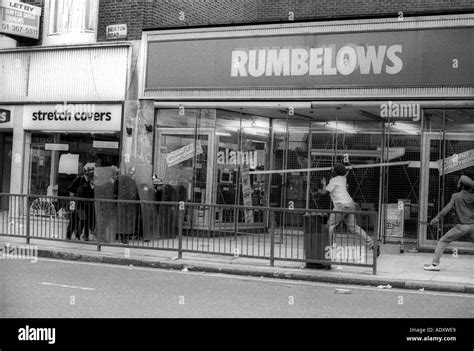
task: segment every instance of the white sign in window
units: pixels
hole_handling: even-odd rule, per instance
[[[99,148],[114,149],[118,149],[119,144],[117,143],[119,142],[103,141],[93,141],[93,148]]]
[[[46,143],[45,146],[45,150],[56,151],[68,151],[69,149],[69,144],[56,144]]]

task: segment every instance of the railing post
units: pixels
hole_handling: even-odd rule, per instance
[[[100,211],[96,211],[97,208],[101,208],[99,203],[99,207],[97,206],[99,201],[94,199],[92,203],[93,208],[92,210],[94,213],[94,233],[96,238],[97,244],[97,251],[99,252],[101,251],[100,236],[101,236],[98,230],[98,228],[102,228],[101,227],[98,223],[99,219],[97,215],[98,212],[100,212]]]
[[[275,214],[273,210],[269,209],[270,213],[270,233],[271,237],[270,256],[270,266],[273,267],[274,267],[274,258],[275,234]]]
[[[377,273],[377,251],[378,253],[380,243],[379,242],[379,232],[378,234],[379,227],[378,225],[374,225],[375,233],[374,231],[374,236],[373,255],[373,275],[376,275]],[[377,214],[376,218],[379,218],[379,215]]]
[[[30,245],[30,210],[29,201],[29,197],[27,194],[26,201],[26,244]],[[24,204],[24,201],[23,202]]]
[[[180,201],[179,203],[178,216],[178,259],[182,259],[182,241],[183,227],[184,217],[185,205],[184,201]]]

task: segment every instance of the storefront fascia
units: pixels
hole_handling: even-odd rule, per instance
[[[369,134],[381,134],[374,154],[380,153],[377,160],[384,160],[384,148],[390,152],[395,135],[407,134],[418,140],[413,144],[407,137],[405,143],[417,152],[419,158],[410,160],[413,173],[405,172],[411,187],[407,192],[419,201],[408,207],[409,215],[405,213],[404,218],[415,219],[414,237],[394,236],[395,241],[415,240],[420,248],[432,248],[442,232],[429,236],[426,223],[435,206],[428,198],[428,190],[418,185],[426,183],[433,164],[429,152],[430,132],[440,136],[452,135],[469,140],[474,130],[473,125],[465,122],[465,126],[446,133],[447,128],[433,129],[424,114],[429,109],[462,111],[470,121],[474,105],[473,68],[459,62],[471,62],[473,57],[472,47],[464,45],[474,33],[474,15],[422,17],[401,21],[388,19],[341,22],[286,24],[180,30],[146,31],[143,35],[140,66],[141,99],[155,101],[158,136],[167,127],[178,127],[174,124],[158,126],[160,111],[174,109],[177,115],[186,116],[190,109],[218,118],[219,111],[229,111],[249,118],[253,116],[268,117],[270,125],[281,120],[292,121],[299,119],[313,123],[308,129],[315,135],[334,121],[341,123],[333,140],[353,132],[344,130],[343,123],[348,122],[353,126],[367,122],[373,123]],[[366,47],[374,53],[391,49],[391,59],[386,58],[380,74],[359,64],[351,68],[351,54],[365,52],[359,47]],[[376,202],[373,207],[382,215],[382,205],[407,200],[402,198],[389,201],[390,196],[388,167],[379,167],[380,171],[377,177]],[[300,63],[278,66],[281,76],[275,76],[275,66],[259,66],[259,60],[282,52]],[[420,109],[420,118],[405,118],[414,116],[382,115],[383,106],[391,103]],[[216,203],[216,188],[219,178],[215,173],[208,184],[205,203]],[[274,171],[290,164],[273,164],[270,157],[264,168]],[[337,148],[332,151],[332,161],[351,153]],[[373,157],[374,151],[352,151],[354,157]],[[215,128],[213,132],[205,132],[218,145],[217,139],[222,132]],[[471,243],[459,242],[459,248],[471,251],[474,247]],[[317,66],[319,71],[304,67],[305,58]],[[270,52],[276,48],[297,48],[306,50]],[[306,186],[304,203],[308,208],[309,200],[310,186]],[[155,144],[154,170],[158,171],[157,147],[162,145]],[[308,172],[301,172],[307,185],[313,180]],[[377,227],[383,233],[385,218],[379,217]],[[345,69],[342,57],[339,66],[336,51],[349,61]],[[218,158],[219,147],[214,146],[211,161]],[[440,48],[430,44],[432,40],[448,46]],[[407,131],[399,128],[403,124],[410,125]],[[332,53],[325,53],[328,46],[334,49]],[[275,129],[271,128],[271,139],[275,134]],[[331,63],[324,63],[325,54]]]
[[[46,159],[54,166],[44,172],[45,180],[33,193],[41,195],[58,195],[58,169],[62,154],[72,150],[73,139],[86,138],[92,150],[96,145],[99,152],[106,150],[106,154],[113,148],[118,164],[121,156],[121,134],[124,108],[131,56],[130,44],[124,43],[102,44],[50,47],[19,48],[0,51],[0,56],[4,68],[0,73],[0,110],[10,110],[10,127],[8,131],[12,137],[10,174],[8,174],[9,187],[2,187],[12,194],[28,194],[32,188],[32,161],[34,152],[38,158],[37,166],[43,168]],[[32,142],[40,133],[43,140],[39,142],[34,142],[36,149],[32,150]],[[65,167],[70,171],[69,178],[77,174],[78,170]],[[94,137],[104,135],[105,139]],[[60,163],[67,166],[72,163]],[[18,208],[9,208],[15,212]],[[13,212],[11,216],[19,215]]]

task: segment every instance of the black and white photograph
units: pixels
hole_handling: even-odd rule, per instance
[[[474,350],[474,35],[474,0],[0,0],[0,333],[0,350],[63,349],[103,343],[119,350],[130,342],[134,349],[147,349],[158,341],[177,331],[178,339],[226,338],[222,345],[250,342],[251,335],[268,347],[284,340],[315,348],[358,349]]]

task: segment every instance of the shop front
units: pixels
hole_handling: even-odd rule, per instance
[[[120,136],[122,116],[122,105],[82,104],[59,104],[55,105],[33,105],[25,106],[23,112],[23,127],[25,131],[25,187],[30,195],[69,196],[68,189],[74,179],[82,173],[84,166],[89,165],[100,167],[120,166]]]
[[[386,242],[413,242],[423,248],[431,248],[452,223],[448,218],[439,226],[430,226],[426,223],[446,204],[455,188],[455,180],[462,174],[474,176],[472,156],[474,133],[474,69],[467,64],[474,58],[473,47],[468,45],[474,35],[474,16],[467,15],[462,17],[420,18],[411,21],[371,20],[351,22],[306,23],[178,30],[148,31],[143,33],[141,99],[154,101],[155,117],[152,166],[154,173],[164,182],[164,200],[184,200],[197,203],[267,207],[331,209],[330,199],[319,192],[322,178],[329,178],[331,165],[338,160],[352,168],[348,176],[349,191],[362,210],[379,212],[379,218],[367,225]],[[254,208],[243,215],[217,207],[211,211],[197,211],[192,217],[193,225],[216,229],[231,227],[267,227],[269,221]],[[456,243],[460,249],[473,250],[473,244],[468,239]],[[277,225],[286,218],[276,219]]]

